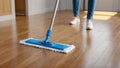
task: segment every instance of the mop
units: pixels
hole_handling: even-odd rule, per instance
[[[55,18],[57,10],[59,4],[59,0],[56,0],[56,2],[53,15],[51,21],[51,23],[48,30],[46,34],[46,36],[45,40],[41,40],[32,38],[24,39],[26,40],[22,40],[18,43],[25,45],[30,46],[41,48],[42,48],[50,50],[64,53],[68,53],[72,51],[75,47],[74,45],[63,44],[61,43],[51,42],[49,41],[52,34],[52,30]]]

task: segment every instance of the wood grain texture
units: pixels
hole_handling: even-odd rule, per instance
[[[17,14],[26,14],[26,7],[25,0],[15,0],[15,10]]]
[[[12,13],[11,2],[11,0],[0,0],[0,16],[4,15],[8,15]]]
[[[86,31],[85,29],[86,25],[86,21],[85,18],[86,12],[81,12],[81,23],[76,25],[68,25],[68,22],[71,20],[72,16],[72,12],[70,11],[59,11],[56,18],[51,39],[51,41],[68,44],[73,44],[77,47],[71,53],[65,54],[57,52],[50,51],[48,50],[31,47],[26,46],[18,44],[19,40],[25,39],[29,37],[33,37],[39,39],[44,39],[45,37],[46,32],[50,23],[51,13],[42,14],[36,15],[29,17],[22,16],[18,16],[16,20],[12,20],[3,22],[0,22],[0,68],[120,68],[120,13],[112,12],[95,12],[94,21],[93,19],[94,25],[94,30],[90,31]]]
[[[4,0],[4,14],[7,15],[11,14],[12,12],[11,4],[11,0]]]
[[[0,0],[0,15],[3,15],[3,0]]]

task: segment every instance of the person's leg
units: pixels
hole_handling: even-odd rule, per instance
[[[91,20],[93,17],[96,4],[96,0],[88,0],[88,7],[87,20],[87,29],[93,29],[92,21]]]
[[[80,13],[79,14],[80,10],[80,0],[73,0],[73,11],[74,17],[78,17]]]
[[[93,17],[96,4],[96,0],[88,0],[88,8],[87,19],[92,19]]]
[[[73,4],[73,13],[74,17],[73,20],[68,24],[71,24],[72,25],[77,23],[80,22],[80,17],[79,19],[80,11],[80,0],[72,0]]]

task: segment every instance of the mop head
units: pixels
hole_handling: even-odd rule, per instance
[[[22,40],[21,39],[20,44],[22,44],[30,46],[34,46],[35,47],[47,49],[60,52],[64,53],[68,53],[72,51],[75,47],[74,45],[63,44],[59,43],[51,42],[47,42],[40,40],[32,38],[27,38],[29,39]]]

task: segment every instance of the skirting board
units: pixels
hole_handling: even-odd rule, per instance
[[[4,16],[0,16],[0,21],[4,21],[12,19],[15,19],[15,15],[6,15]]]

